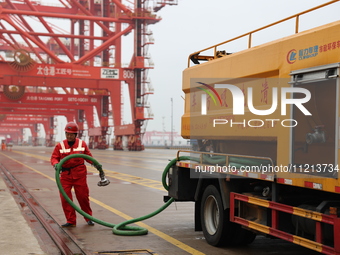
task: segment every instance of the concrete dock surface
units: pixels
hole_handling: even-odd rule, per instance
[[[24,217],[18,205],[14,199],[9,189],[0,174],[0,222],[1,226],[0,237],[0,255],[22,255],[26,254],[35,255],[43,255],[45,254],[41,248],[37,239],[28,223]]]

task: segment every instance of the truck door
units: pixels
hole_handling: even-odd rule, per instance
[[[303,105],[312,115],[306,115],[294,104],[292,108],[292,117],[297,125],[291,128],[291,162],[301,173],[312,174],[327,177],[335,177],[336,171],[331,171],[331,167],[336,166],[338,162],[338,130],[339,126],[338,119],[339,114],[338,109],[339,105],[339,81],[338,77],[339,71],[339,63],[334,64],[299,70],[291,72],[292,79],[291,83],[293,87],[298,87],[307,89],[311,94],[311,99]],[[305,97],[300,93],[294,93],[293,98]]]

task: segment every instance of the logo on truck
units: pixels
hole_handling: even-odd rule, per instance
[[[312,58],[318,56],[319,52],[324,52],[333,48],[333,49],[336,48],[335,43],[330,44],[330,43],[322,46],[315,45],[304,48],[302,48],[297,50],[295,49],[290,50],[287,55],[286,59],[289,64],[293,64],[294,63],[298,60],[300,61]]]
[[[297,52],[295,49],[293,49],[289,51],[287,55],[287,62],[290,64],[292,64],[296,62],[296,58]]]

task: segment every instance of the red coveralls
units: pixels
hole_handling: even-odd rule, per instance
[[[60,176],[60,182],[62,186],[69,198],[73,201],[71,190],[73,186],[75,194],[78,201],[81,209],[88,214],[92,216],[92,211],[90,206],[89,195],[89,189],[87,183],[87,169],[84,163],[84,158],[72,158],[65,162],[62,167],[63,170]],[[93,157],[85,142],[77,138],[74,144],[71,148],[66,139],[56,145],[51,157],[50,161],[53,166],[58,163],[64,158],[69,155],[74,154],[85,154]],[[76,214],[75,210],[65,199],[60,192],[61,201],[64,213],[68,223],[76,225]],[[85,217],[84,217],[85,221],[90,221]],[[91,161],[86,160],[91,164]]]

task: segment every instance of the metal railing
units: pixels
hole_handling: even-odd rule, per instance
[[[278,21],[262,27],[236,37],[218,44],[212,46],[193,53],[189,55],[188,60],[188,67],[190,67],[190,63],[191,59],[194,63],[199,60],[203,60],[205,61],[213,59],[219,58],[219,56],[217,56],[217,47],[234,41],[241,38],[249,36],[248,37],[248,49],[252,47],[252,35],[255,33],[271,27],[273,26],[284,22],[295,18],[295,33],[299,33],[299,17],[305,14],[332,4],[336,2],[339,2],[340,0],[333,0],[328,2],[327,2],[318,6],[314,7],[304,11],[288,17]],[[214,55],[212,56],[200,56],[198,55],[202,52],[213,49],[214,51]]]

